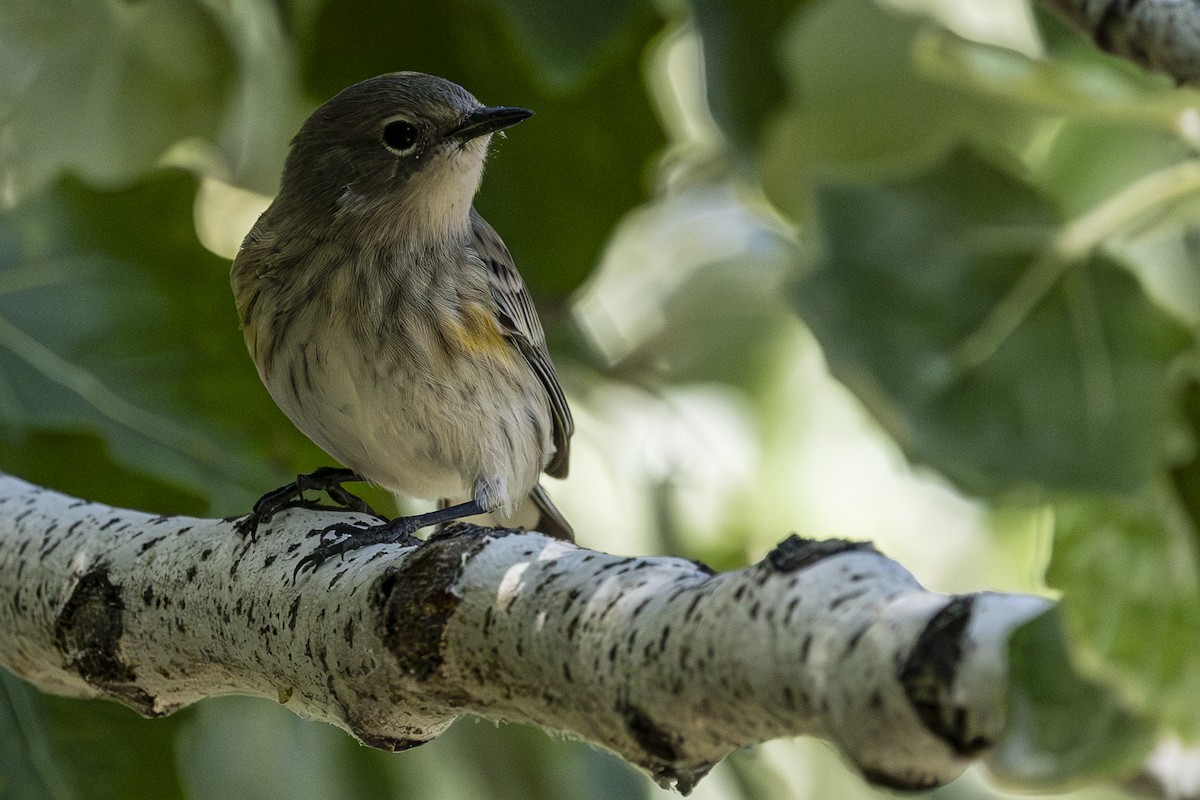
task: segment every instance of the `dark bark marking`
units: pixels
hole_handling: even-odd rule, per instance
[[[40,558],[44,559],[50,556],[64,540],[67,537],[64,535],[57,538],[51,543],[46,544],[40,554]],[[48,537],[56,526],[52,526],[51,529],[47,530],[46,534]]]
[[[627,731],[644,752],[659,761],[671,764],[680,758],[679,748],[681,742],[680,738],[659,726],[644,711],[631,704],[618,704],[617,710],[624,722]]]
[[[869,625],[864,625],[858,629],[850,636],[844,653],[844,657],[850,656],[856,648],[869,627]]]
[[[372,589],[372,605],[378,611],[377,626],[382,640],[396,658],[400,669],[422,682],[434,675],[443,663],[444,632],[462,599],[451,590],[462,573],[466,562],[489,541],[490,529],[464,525],[454,526],[456,535],[427,543],[409,556],[399,568],[385,572]]]
[[[829,608],[831,611],[837,609],[840,605],[863,596],[868,593],[866,589],[862,589],[847,593],[836,598],[830,603]]]
[[[160,716],[162,712],[155,711],[153,697],[136,685],[136,674],[120,657],[120,640],[123,633],[123,613],[125,609],[121,587],[111,582],[107,566],[99,563],[80,578],[56,619],[54,627],[55,645],[64,659],[64,667],[74,671],[89,684],[132,707],[144,716]]]
[[[328,589],[331,590],[336,586],[347,573],[350,570],[348,569],[343,569],[336,573],[330,581],[328,585]]]
[[[572,589],[568,594],[563,606],[562,613],[565,615],[568,611],[573,603],[577,600],[582,593],[580,589]]]
[[[954,703],[952,693],[958,667],[963,656],[962,639],[973,613],[974,595],[961,595],[951,599],[946,606],[929,620],[899,672],[898,677],[910,702],[927,729],[945,741],[959,754],[971,758],[992,744],[986,737],[969,737],[969,722],[961,707]]]
[[[147,541],[141,545],[138,551],[138,555],[144,555],[147,551],[166,538],[166,536],[160,536]]]
[[[774,570],[785,573],[801,570],[812,566],[829,557],[847,552],[878,553],[871,543],[836,539],[823,540],[805,539],[793,534],[779,544],[767,554],[766,561]]]
[[[796,613],[796,608],[800,603],[799,597],[792,597],[792,599],[787,601],[787,612],[784,616],[784,625],[792,625],[792,614]]]
[[[290,606],[288,614],[288,627],[290,631],[295,631],[296,627],[299,607],[301,599],[298,594],[293,600]]]

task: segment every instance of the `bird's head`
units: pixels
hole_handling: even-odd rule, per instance
[[[522,108],[482,105],[463,88],[447,80],[423,73],[399,72],[371,78],[347,88],[314,111],[294,139],[284,172],[281,194],[291,201],[358,224],[395,224],[414,236],[435,236],[466,228],[472,202],[481,180],[491,135],[528,118],[533,112]]]

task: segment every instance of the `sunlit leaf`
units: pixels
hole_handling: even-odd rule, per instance
[[[220,126],[234,73],[231,57],[211,10],[191,0],[151,0],[79,4],[64,0],[0,3],[0,174],[9,193],[20,195],[39,189],[67,170],[108,186],[132,179],[150,169],[170,146],[186,137],[212,137]]]
[[[203,164],[205,171],[224,181],[270,195],[278,189],[281,164],[290,140],[302,122],[308,108],[301,94],[297,47],[287,29],[284,12],[276,3],[259,0],[252,2],[228,2],[224,0],[197,0],[207,7],[223,33],[235,65],[236,87],[230,93],[214,143],[220,160],[217,164]]]
[[[1163,485],[1152,492],[1125,498],[1080,500],[1060,507],[1057,514],[1053,554],[1046,582],[1064,592],[1062,611],[1083,664],[1105,676],[1145,713],[1153,715],[1182,736],[1194,739],[1200,732],[1195,705],[1200,689],[1200,544],[1194,524],[1180,508],[1171,487]]]
[[[1065,122],[1057,131],[1048,150],[1035,168],[1036,178],[1053,197],[1058,208],[1066,215],[1075,215],[1086,211],[1144,175],[1180,161],[1190,155],[1190,148],[1178,138],[1131,124],[1120,125],[1083,119]],[[1105,152],[1105,159],[1096,159],[1096,152]]]
[[[935,27],[919,17],[882,8],[869,0],[843,0],[823,3],[801,11],[785,32],[780,47],[789,100],[783,104],[762,153],[760,167],[764,185],[771,197],[785,212],[803,219],[810,198],[808,190],[814,178],[830,172],[869,171],[904,168],[932,161],[970,135],[985,135],[991,141],[1024,141],[1036,130],[1042,111],[1015,107],[1002,99],[975,92],[961,81],[950,82],[924,68],[919,60],[923,37]]]

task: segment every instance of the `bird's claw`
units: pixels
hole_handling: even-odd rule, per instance
[[[371,545],[384,543],[395,544],[405,547],[420,545],[422,541],[411,535],[415,529],[403,517],[374,527],[364,527],[351,523],[338,523],[327,528],[322,532],[319,544],[313,551],[298,561],[293,572],[293,579],[297,578],[301,573],[314,572],[323,564],[335,557],[343,558],[349,552]]]
[[[251,513],[237,521],[234,526],[236,533],[255,542],[259,526],[267,523],[278,513],[290,508],[305,508],[314,510],[349,511],[371,515],[386,523],[386,518],[375,511],[363,500],[343,487],[342,482],[362,479],[355,472],[344,468],[322,467],[311,473],[298,476],[294,482],[279,487],[266,493],[256,501]],[[325,491],[336,505],[331,505],[309,500],[304,497],[305,491]]]

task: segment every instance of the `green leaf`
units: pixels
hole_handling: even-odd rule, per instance
[[[0,463],[5,469],[36,485],[54,488],[69,495],[102,501],[116,507],[137,509],[157,513],[202,514],[210,508],[205,487],[199,486],[193,491],[132,467],[117,463],[104,439],[98,433],[32,428],[22,430],[10,428],[0,438]]]
[[[1188,332],[1146,298],[1137,281],[1113,258],[1097,252],[1076,263],[1061,261],[1052,246],[1060,222],[1050,204],[1026,183],[969,152],[960,150],[929,172],[887,184],[833,184],[818,190],[817,205],[827,248],[817,271],[795,290],[796,306],[823,346],[832,372],[858,395],[913,459],[938,469],[970,492],[992,496],[1031,485],[1060,490],[1136,491],[1158,477],[1171,423],[1171,369],[1174,359],[1192,343]]]
[[[1181,508],[1172,487],[1163,483],[1154,491],[1130,497],[1084,500],[1058,506],[1053,551],[1046,579],[1050,585],[1064,592],[1061,609],[1083,665],[1118,686],[1133,705],[1188,739],[1200,735],[1200,722],[1196,718],[1195,698],[1200,695],[1200,556],[1197,529]]]
[[[799,219],[806,217],[812,178],[831,173],[887,170],[932,162],[965,138],[983,136],[990,141],[1025,142],[1037,129],[1036,124],[1043,111],[1016,107],[1005,100],[976,92],[961,81],[947,80],[920,62],[932,36],[952,36],[922,18],[883,7],[869,0],[845,0],[818,4],[797,14],[781,40],[782,66],[789,94],[765,143],[760,163],[762,181],[770,197],[781,209]]]
[[[135,797],[168,800],[184,797],[175,769],[174,736],[180,717],[148,721],[116,703],[99,700],[86,701],[46,696],[0,669],[0,800],[62,800],[66,798],[86,798],[90,800],[128,800]]]
[[[704,48],[704,63],[707,99],[714,117],[736,145],[751,152],[758,146],[766,122],[782,102],[786,93],[780,62],[778,40],[799,9],[809,6],[809,0],[761,0],[755,3],[747,3],[736,0],[692,0],[691,5]]]
[[[541,78],[550,84],[565,89],[578,84],[598,62],[614,54],[613,40],[627,27],[639,10],[651,6],[646,0],[608,0],[602,3],[591,0],[487,0],[490,4],[502,10],[514,36],[538,67]]]
[[[1061,615],[1056,608],[1022,625],[1009,641],[1009,686],[1005,732],[988,759],[991,770],[1001,781],[1026,785],[1040,790],[1070,782],[1120,776],[1140,766],[1154,741],[1150,727],[1130,712],[1113,689],[1082,674],[1071,660]]]
[[[1189,456],[1173,467],[1170,474],[1173,486],[1178,498],[1194,529],[1200,532],[1200,380],[1192,379],[1184,388],[1182,395],[1182,411],[1190,439],[1191,450]]]
[[[1146,175],[1184,160],[1195,151],[1177,136],[1130,124],[1120,125],[1076,118],[1065,121],[1057,132],[1045,157],[1037,167],[1036,181],[1053,195],[1056,206],[1066,215],[1071,216],[1085,212]],[[1109,154],[1105,159],[1096,159],[1097,152]]]
[[[44,187],[69,170],[100,184],[113,185],[146,173],[172,144],[187,137],[213,137],[220,126],[233,81],[232,60],[211,10],[191,0],[100,1],[83,7],[68,0],[0,3],[0,117],[4,122],[4,146],[0,153],[0,171],[8,191],[21,196]]]
[[[193,178],[174,171],[121,191],[102,192],[68,181],[0,219],[0,441],[0,468],[24,475],[29,434],[93,432],[102,436],[118,465],[163,482],[185,487],[209,501],[203,509],[179,491],[161,496],[160,510],[238,512],[282,477],[267,467],[268,458],[290,472],[294,462],[322,463],[274,406],[259,382],[241,339],[228,282],[229,263],[206,252],[196,240],[192,224]],[[88,492],[68,467],[49,486],[68,485],[96,500],[113,500],[100,476]],[[74,452],[81,464],[96,451],[92,446]]]
[[[230,95],[215,142],[221,163],[203,163],[204,172],[221,180],[268,195],[277,191],[288,144],[304,120],[308,106],[301,93],[296,43],[285,26],[285,13],[277,3],[258,0],[251,2],[229,2],[225,0],[196,0],[208,8],[219,25],[235,62],[236,86]]]

